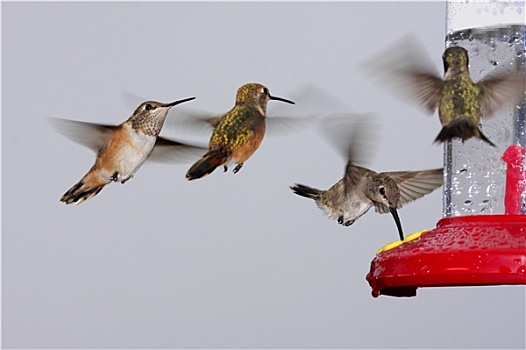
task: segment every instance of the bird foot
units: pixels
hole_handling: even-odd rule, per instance
[[[349,221],[345,221],[343,225],[345,226],[349,226],[353,224],[355,221],[356,220],[347,220]]]
[[[344,218],[342,214],[340,217],[339,215],[337,222],[338,220],[338,223],[344,226],[348,226],[352,225],[355,221],[356,220],[350,220],[344,221]]]
[[[223,167],[223,171],[226,172],[228,171],[228,168],[225,164]]]
[[[118,180],[119,173],[117,172],[115,172],[110,178],[111,181],[115,182],[119,181]]]
[[[237,166],[233,169],[233,173],[235,174],[242,168],[243,164],[244,163],[241,163],[237,164]]]

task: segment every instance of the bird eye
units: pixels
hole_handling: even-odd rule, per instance
[[[145,110],[149,111],[150,110],[155,109],[155,107],[150,104],[146,104],[145,106]]]
[[[262,92],[264,93],[262,94],[269,95],[269,90],[267,88],[263,88]]]
[[[383,196],[385,196],[385,188],[382,186],[380,186],[379,189],[380,194]]]

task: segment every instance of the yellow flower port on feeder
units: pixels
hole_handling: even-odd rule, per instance
[[[385,251],[387,251],[399,246],[404,243],[414,240],[418,238],[422,235],[422,233],[428,231],[426,230],[422,230],[417,232],[416,232],[409,235],[405,237],[404,241],[400,240],[392,242],[391,242],[380,248],[376,253],[376,255],[378,255]]]

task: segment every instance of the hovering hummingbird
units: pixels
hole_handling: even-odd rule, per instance
[[[421,49],[412,46],[407,42],[405,46],[400,44],[397,50],[402,48],[407,56],[399,58],[400,62],[384,64],[386,70],[396,74],[392,79],[398,90],[402,89],[411,98],[419,102],[430,115],[438,108],[442,128],[434,141],[440,143],[457,137],[464,141],[472,137],[476,137],[495,147],[493,142],[488,139],[479,128],[481,117],[490,117],[501,107],[508,102],[516,100],[520,94],[524,94],[525,78],[524,73],[512,73],[505,75],[487,76],[475,83],[472,79],[469,72],[469,58],[467,50],[458,46],[453,46],[446,49],[442,57],[445,74],[443,79],[436,74],[421,54]],[[401,68],[395,69],[398,64]]]
[[[111,181],[124,183],[132,177],[147,159],[159,161],[179,161],[186,151],[191,153],[202,150],[202,148],[187,145],[158,136],[164,123],[167,114],[171,107],[181,103],[193,100],[196,97],[192,97],[165,104],[153,101],[148,101],[140,104],[129,118],[119,125],[106,125],[60,119],[50,119],[56,129],[68,138],[85,146],[97,152],[97,157],[95,163],[85,176],[64,194],[60,200],[66,204],[79,204],[95,196]]]
[[[348,160],[345,170],[344,177],[327,190],[322,190],[299,184],[290,187],[295,194],[314,200],[319,208],[331,219],[335,220],[343,226],[350,226],[373,206],[378,213],[391,213],[396,223],[400,239],[404,239],[403,231],[397,210],[407,203],[430,193],[443,184],[443,169],[439,168],[430,170],[412,171],[384,172],[379,173],[356,164],[366,150],[358,143],[362,140],[370,142],[367,138],[367,127],[356,127],[348,138]]]
[[[209,144],[208,152],[189,169],[186,175],[187,180],[197,179],[211,173],[219,166],[223,165],[225,173],[228,169],[228,165],[232,162],[236,164],[233,173],[237,173],[242,167],[245,161],[249,159],[258,148],[262,141],[265,134],[266,125],[265,121],[267,102],[273,100],[294,104],[292,101],[270,95],[268,88],[260,84],[250,83],[240,87],[237,92],[235,105],[231,110],[222,116],[209,119],[208,121],[214,128]]]

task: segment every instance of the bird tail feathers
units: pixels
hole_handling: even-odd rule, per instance
[[[293,192],[298,195],[301,196],[312,199],[317,200],[321,197],[323,191],[318,189],[307,186],[300,184],[294,184],[296,185],[290,187]]]
[[[83,177],[83,178],[66,192],[62,197],[60,201],[68,205],[76,205],[88,200],[97,195],[108,182],[103,179],[100,175],[91,170]]]
[[[205,154],[202,158],[192,165],[192,167],[187,171],[186,177],[188,180],[192,180],[200,178],[211,173],[219,166],[227,162],[227,158],[224,153],[220,151],[210,151]]]
[[[483,133],[480,129],[479,126],[472,121],[468,119],[464,119],[457,122],[451,123],[443,127],[440,132],[435,139],[435,143],[441,143],[449,140],[456,137],[461,139],[466,140],[472,137],[476,137],[486,142],[495,148],[495,144],[488,139]]]

